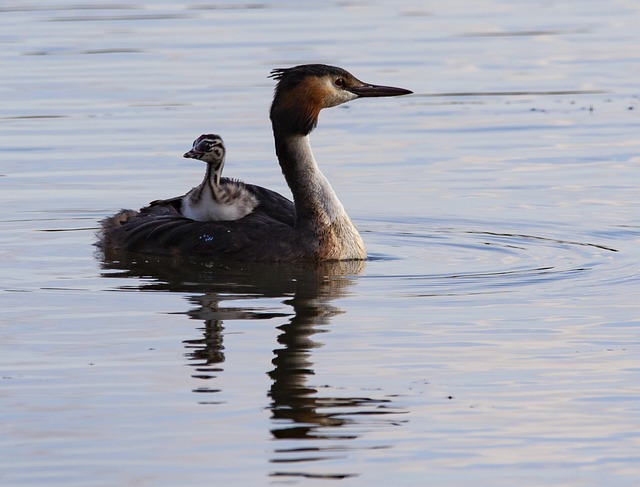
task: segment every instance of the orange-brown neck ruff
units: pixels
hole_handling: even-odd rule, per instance
[[[324,101],[327,95],[326,91],[322,89],[322,84],[319,78],[313,77],[303,78],[294,88],[285,91],[277,90],[271,110],[271,118],[274,130],[280,130],[285,133],[292,134],[308,135],[317,125],[319,113],[324,106]]]

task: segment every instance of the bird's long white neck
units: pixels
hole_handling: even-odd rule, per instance
[[[325,260],[366,259],[366,253],[364,242],[346,212],[330,184],[318,167],[312,152],[308,136],[302,134],[280,133],[274,124],[274,133],[278,158],[284,175],[293,195],[296,211],[296,228],[303,235],[312,235],[318,246],[317,250],[319,258]]]
[[[315,226],[328,226],[342,219],[348,218],[343,206],[327,179],[322,173],[316,162],[312,152],[308,136],[299,134],[276,135],[276,150],[284,176],[293,194],[297,217],[297,226],[302,229],[308,224]]]

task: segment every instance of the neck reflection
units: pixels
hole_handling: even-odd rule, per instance
[[[274,477],[343,478],[358,475],[363,472],[344,471],[344,463],[333,467],[326,463],[338,459],[342,461],[352,452],[390,447],[386,445],[361,444],[357,441],[367,430],[399,424],[397,415],[408,412],[394,406],[388,396],[379,397],[353,396],[331,385],[331,377],[317,377],[314,370],[313,351],[325,345],[319,339],[344,311],[331,303],[345,296],[356,283],[355,277],[364,271],[365,263],[361,261],[329,263],[311,268],[254,265],[235,268],[154,259],[127,261],[122,260],[105,262],[104,268],[125,271],[119,274],[107,273],[106,277],[145,277],[140,288],[195,293],[187,298],[195,307],[187,313],[189,317],[204,322],[200,336],[184,340],[185,354],[194,370],[193,377],[202,380],[202,385],[192,390],[199,395],[199,403],[225,407],[229,402],[216,400],[221,390],[215,379],[224,373],[223,363],[227,354],[233,354],[235,350],[224,350],[225,321],[266,319],[289,320],[279,326],[278,345],[273,351],[272,368],[266,372],[273,382],[267,393],[270,399],[271,423],[270,431],[272,438],[278,442],[268,461],[278,468],[269,475]],[[255,300],[262,298],[288,298],[282,303],[292,308],[273,312],[273,300],[264,308],[256,307]],[[251,308],[242,304],[249,297],[254,304]],[[209,393],[205,401],[200,393]],[[232,306],[235,299],[240,305]]]

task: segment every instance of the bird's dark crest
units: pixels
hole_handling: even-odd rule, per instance
[[[345,70],[335,66],[320,64],[305,64],[287,68],[277,68],[272,70],[269,77],[279,82],[284,82],[288,84],[295,85],[307,76],[313,76],[320,77],[331,74],[342,76],[347,76],[350,74]]]

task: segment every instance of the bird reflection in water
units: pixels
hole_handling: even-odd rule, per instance
[[[314,375],[313,350],[323,345],[313,335],[324,332],[335,316],[344,312],[330,303],[336,299],[346,296],[350,287],[354,285],[354,277],[364,271],[365,261],[345,261],[302,266],[272,265],[272,264],[230,267],[220,264],[193,263],[180,259],[118,255],[103,258],[104,277],[144,277],[141,288],[195,294],[188,298],[195,308],[187,312],[190,318],[204,321],[201,337],[184,340],[187,358],[195,370],[194,378],[207,380],[193,392],[216,393],[215,377],[225,372],[221,365],[225,359],[224,343],[224,320],[287,319],[279,328],[278,346],[274,351],[273,368],[267,372],[273,382],[269,391],[273,438],[283,443],[275,448],[270,462],[280,467],[270,475],[277,477],[342,478],[357,475],[361,472],[326,473],[326,466],[314,474],[301,466],[316,465],[318,460],[332,460],[366,448],[387,448],[387,445],[367,446],[342,442],[360,438],[363,426],[391,426],[404,422],[397,416],[408,411],[393,405],[389,397],[353,397],[328,394],[335,388],[309,384],[310,377]],[[232,302],[249,297],[285,298],[284,304],[291,306],[293,312],[276,312],[257,308],[233,307]],[[285,470],[285,465],[296,464],[296,471]],[[219,404],[214,400],[206,400],[205,404]]]

